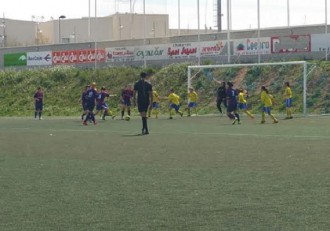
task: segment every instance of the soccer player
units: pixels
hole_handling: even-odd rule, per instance
[[[262,105],[263,103],[262,112],[262,118],[261,123],[264,124],[265,122],[265,116],[266,112],[272,119],[274,124],[275,123],[278,123],[278,121],[275,117],[275,116],[271,114],[271,108],[273,104],[273,96],[269,94],[269,93],[268,89],[264,86],[262,86],[261,89],[261,96],[260,94]]]
[[[238,106],[240,110],[241,110],[247,115],[251,118],[254,119],[254,117],[251,113],[251,112],[247,110],[247,102],[246,98],[248,97],[247,91],[243,90],[245,89],[240,88],[239,90],[238,99]]]
[[[159,107],[160,97],[156,90],[153,90],[153,99],[152,106],[148,111],[148,117],[151,117],[151,113],[155,114],[155,117],[157,120],[159,112]]]
[[[81,97],[80,102],[81,100],[83,110],[83,114],[81,116],[81,120],[84,120],[84,116],[87,115],[88,112],[87,107],[87,91],[90,87],[90,85],[87,85],[83,91]]]
[[[44,94],[40,86],[39,88],[38,86],[37,90],[34,95],[35,111],[35,115],[34,113],[35,119],[39,118],[40,121],[42,118],[43,104],[43,100]]]
[[[227,98],[227,116],[232,120],[233,120],[232,124],[234,125],[237,121],[238,124],[240,124],[240,117],[237,111],[237,92],[234,88],[233,90],[233,83],[231,82],[227,82],[226,96]]]
[[[142,135],[148,135],[149,133],[147,122],[147,115],[148,109],[152,107],[151,103],[153,102],[153,96],[152,92],[153,92],[152,86],[149,82],[145,80],[147,78],[147,74],[143,71],[140,75],[140,80],[135,83],[134,86],[133,99],[135,103],[137,98],[137,102],[138,110],[142,119]]]
[[[95,126],[96,124],[96,122],[93,110],[94,110],[95,106],[95,102],[98,94],[96,90],[92,87],[90,87],[87,89],[86,96],[86,103],[87,115],[84,121],[83,120],[83,125],[87,125],[87,121],[90,120],[92,120]]]
[[[134,94],[131,84],[128,84],[125,89],[122,90],[121,95],[121,119],[123,120],[124,118],[125,110],[127,110],[127,115],[130,116],[131,114],[131,108],[130,110],[131,104],[131,100]]]
[[[103,86],[98,94],[96,99],[97,103],[96,107],[96,111],[95,115],[96,115],[101,111],[103,110],[102,120],[105,120],[105,117],[108,116],[112,116],[112,119],[116,118],[115,117],[109,109],[109,108],[106,102],[105,103],[105,98],[112,96],[114,96],[115,95],[111,95],[107,92],[105,87]]]
[[[173,88],[171,88],[170,91],[170,93],[168,97],[166,98],[168,99],[170,104],[169,107],[169,112],[170,116],[169,119],[173,119],[172,114],[172,109],[173,111],[173,108],[178,115],[179,113],[182,118],[183,114],[179,109],[180,109],[180,96],[176,95]]]
[[[217,107],[220,113],[222,114],[221,104],[223,103],[226,109],[227,107],[227,102],[226,97],[227,99],[226,92],[226,83],[224,82],[220,82],[216,81],[221,84],[220,85],[218,89],[217,90],[217,98],[216,103],[217,101]]]
[[[96,82],[93,82],[91,85],[94,90],[97,91],[97,86]]]
[[[293,119],[291,107],[292,105],[292,93],[291,88],[289,82],[285,82],[285,88],[284,95],[285,101],[286,113],[287,115],[285,119]]]
[[[188,111],[188,115],[187,115],[188,117],[191,116],[191,109],[194,109],[196,116],[197,114],[197,105],[198,95],[194,89],[195,88],[190,87],[189,89],[188,96],[188,105],[187,109]]]

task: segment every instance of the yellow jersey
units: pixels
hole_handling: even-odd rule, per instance
[[[179,105],[180,103],[180,96],[176,95],[175,93],[171,93],[168,97],[168,101],[169,100],[171,104]]]
[[[238,103],[247,103],[244,92],[240,92],[238,96]]]
[[[269,94],[268,94],[264,91],[262,91],[261,94],[261,101],[265,107],[271,107],[273,103],[272,102],[273,97]]]
[[[160,98],[157,92],[158,91],[153,91],[153,102],[158,103],[160,102]]]
[[[188,98],[189,102],[191,102],[196,103],[198,99],[198,95],[194,90],[193,92],[189,92],[188,94]]]
[[[284,94],[285,99],[293,98],[292,97],[292,92],[290,87],[286,87]]]

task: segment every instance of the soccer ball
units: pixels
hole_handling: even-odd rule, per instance
[[[130,121],[130,116],[126,116],[125,119],[126,121]]]

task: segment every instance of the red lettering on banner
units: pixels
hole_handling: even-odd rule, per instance
[[[172,51],[172,48],[168,48],[168,55],[172,57],[173,56],[181,54],[180,53],[180,49],[173,49]]]
[[[197,52],[197,48],[187,48],[183,47],[181,53],[182,54],[184,54],[188,56],[191,54],[196,54]]]
[[[53,64],[69,64],[84,63],[95,62],[95,58],[97,62],[105,62],[105,51],[106,50],[102,49],[97,50],[91,49],[87,50],[78,50],[60,51],[56,51],[52,52],[53,58]]]

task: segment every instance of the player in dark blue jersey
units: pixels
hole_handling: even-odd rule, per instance
[[[42,118],[43,104],[43,100],[44,94],[40,86],[39,88],[38,86],[37,90],[34,95],[35,109],[35,119],[39,118],[40,121]]]
[[[87,96],[87,92],[90,87],[90,85],[87,85],[83,91],[81,97],[80,102],[81,100],[83,110],[83,114],[81,116],[81,120],[84,120],[84,116],[87,115],[88,111],[87,106],[87,101],[88,97]]]
[[[238,92],[234,89],[233,88],[233,83],[231,82],[227,82],[226,96],[227,102],[227,116],[234,121],[232,122],[233,126],[237,121],[239,125],[240,123],[240,117],[237,111],[237,100]]]
[[[87,125],[87,121],[90,120],[92,120],[95,126],[96,124],[95,117],[93,111],[95,107],[95,102],[98,94],[94,88],[89,87],[86,93],[86,109],[88,110],[87,115],[83,123],[83,125]]]

